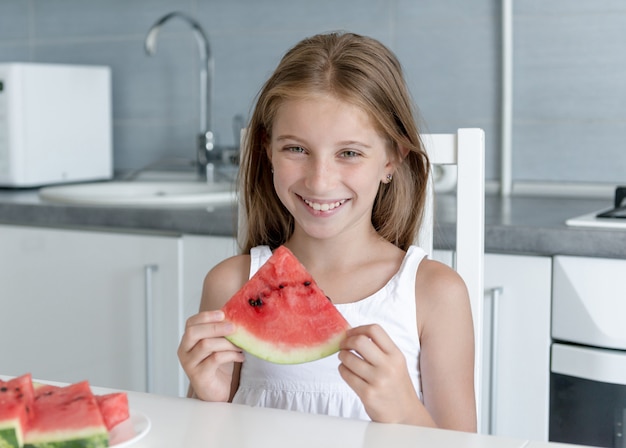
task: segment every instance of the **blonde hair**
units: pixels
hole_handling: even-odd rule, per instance
[[[268,245],[273,249],[285,243],[292,234],[294,227],[293,217],[283,205],[274,190],[270,161],[265,150],[271,139],[272,127],[277,111],[284,101],[309,97],[316,94],[329,94],[359,107],[369,115],[381,134],[386,137],[399,162],[391,183],[381,183],[373,206],[372,219],[373,226],[382,237],[404,250],[413,243],[422,219],[429,168],[429,162],[418,133],[413,106],[402,72],[401,66],[394,54],[377,40],[351,33],[327,33],[304,39],[286,53],[274,72],[261,89],[248,128],[240,171],[240,183],[247,219],[246,235],[241,239],[243,254],[258,245]]]

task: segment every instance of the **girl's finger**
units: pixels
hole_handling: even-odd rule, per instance
[[[347,384],[360,396],[362,392],[368,387],[368,383],[361,376],[357,374],[343,363],[339,365],[339,371],[340,375]]]
[[[235,328],[233,324],[229,322],[218,322],[214,323],[195,324],[187,328],[181,340],[180,346],[183,351],[189,351],[201,341],[204,340],[220,339],[226,341],[224,337],[234,332]]]
[[[363,332],[359,331],[353,332],[350,330],[340,345],[341,350],[351,351],[355,352],[368,363],[371,365],[377,365],[383,362],[386,356],[385,352],[379,347],[376,340],[372,338],[372,335],[367,332]]]
[[[201,324],[219,322],[223,321],[225,317],[223,311],[219,310],[213,310],[211,311],[206,311],[200,312],[188,318],[186,322],[186,328],[196,325]]]
[[[360,336],[364,336],[370,339],[381,350],[385,353],[390,354],[394,353],[397,349],[397,347],[384,329],[379,324],[372,324],[352,328],[347,331],[347,339],[353,337]]]
[[[237,361],[241,361],[243,357],[243,354],[241,350],[225,339],[221,338],[219,339],[205,339],[201,340],[190,350],[186,351],[181,347],[178,354],[182,364],[194,368],[203,364],[209,359],[219,357],[221,353],[229,353],[234,355]]]

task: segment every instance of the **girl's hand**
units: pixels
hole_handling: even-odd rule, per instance
[[[233,324],[225,321],[223,311],[217,310],[215,311],[203,311],[191,317],[187,320],[185,331],[178,349],[178,357],[183,368],[190,380],[191,387],[198,398],[207,401],[216,401],[227,402],[230,397],[232,380],[235,362],[244,362],[244,356],[241,350],[223,337],[230,334],[235,330]]]
[[[341,363],[339,367],[340,375],[362,400],[366,411],[373,421],[395,423],[410,423],[430,426],[434,424],[418,397],[410,378],[404,356],[385,331],[379,325],[373,324],[350,329],[340,347],[339,359]]]

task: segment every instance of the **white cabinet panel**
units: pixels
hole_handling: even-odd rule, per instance
[[[209,270],[220,262],[237,253],[237,244],[235,239],[231,237],[199,236],[188,235],[183,235],[183,250],[184,254],[183,258],[184,274],[184,294],[183,325],[188,317],[198,312],[204,279]]]
[[[496,295],[487,294],[485,306],[485,323],[489,325],[492,310],[496,311],[493,360],[494,364],[493,395],[489,396],[489,388],[484,389],[487,393],[485,404],[492,403],[491,426],[493,434],[526,439],[547,440],[548,436],[550,334],[551,288],[551,257],[485,254],[485,287],[487,292],[497,288],[502,288]],[[485,381],[489,379],[489,368],[491,340],[491,330],[488,326],[485,330]],[[493,309],[491,301],[494,297],[497,302]]]
[[[22,227],[0,226],[0,329],[0,340],[13,342],[0,345],[0,370],[4,374],[15,375],[30,372],[37,378],[72,382],[86,379],[96,385],[142,391],[146,389],[148,372],[146,366],[146,323],[151,319],[153,334],[151,354],[154,368],[150,373],[155,392],[177,395],[177,318],[179,311],[179,238]],[[152,315],[146,316],[146,291],[152,291]],[[153,266],[152,275],[146,278],[146,266]]]

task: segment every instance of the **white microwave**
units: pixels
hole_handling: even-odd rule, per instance
[[[24,188],[63,183],[110,179],[113,173],[111,75],[110,67],[30,63],[0,63],[0,187]]]

